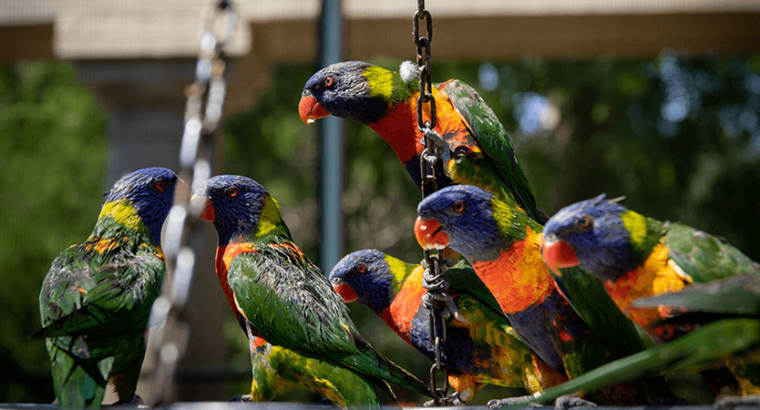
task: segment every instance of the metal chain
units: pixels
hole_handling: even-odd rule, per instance
[[[432,22],[431,14],[425,9],[424,0],[418,0],[418,8],[413,17],[413,36],[417,53],[417,65],[419,69],[419,95],[417,101],[417,112],[418,128],[423,135],[421,143],[425,146],[420,158],[421,179],[420,184],[423,199],[439,189],[437,177],[441,169],[439,157],[447,147],[442,144],[443,139],[434,129],[436,125],[436,102],[432,92],[431,58]],[[441,349],[446,340],[446,329],[441,313],[444,309],[439,308],[441,301],[447,298],[446,292],[449,286],[444,277],[446,264],[441,264],[438,255],[433,255],[430,250],[425,250],[424,255],[429,271],[428,280],[423,280],[423,285],[428,291],[423,297],[423,304],[429,309],[430,340],[434,347],[435,361],[430,370],[430,388],[438,398],[434,401],[436,405],[450,404],[454,399],[446,394],[449,388],[447,367],[441,362]],[[424,104],[430,104],[430,120],[423,120]],[[423,19],[426,23],[426,36],[420,36],[419,24]],[[442,388],[437,387],[436,373],[442,373],[444,379]]]
[[[204,241],[204,229],[196,218],[203,209],[196,209],[189,204],[190,195],[199,184],[211,177],[214,135],[221,121],[226,93],[225,70],[226,66],[223,51],[234,33],[236,14],[234,4],[228,0],[219,0],[206,22],[205,30],[201,38],[199,55],[196,67],[196,79],[186,90],[187,100],[184,121],[184,128],[179,156],[179,176],[191,185],[178,184],[174,204],[166,220],[163,247],[167,271],[162,286],[162,295],[155,301],[151,314],[150,323],[157,326],[150,330],[145,361],[147,369],[151,369],[152,381],[146,403],[151,406],[173,402],[173,383],[177,365],[184,354],[189,339],[190,327],[186,319],[185,308],[190,290],[196,263],[202,253]]]

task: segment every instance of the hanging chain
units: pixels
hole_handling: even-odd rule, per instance
[[[152,381],[146,403],[151,406],[161,403],[171,403],[173,399],[173,383],[177,365],[184,354],[189,339],[190,327],[186,319],[185,308],[190,290],[196,263],[202,253],[204,240],[204,230],[197,218],[202,210],[189,203],[190,194],[203,182],[211,177],[214,136],[221,120],[226,93],[224,49],[234,33],[236,14],[234,4],[228,0],[219,0],[206,23],[205,30],[201,38],[199,55],[196,67],[196,79],[186,90],[187,100],[184,121],[184,128],[179,156],[179,176],[191,185],[178,184],[174,204],[166,220],[163,247],[167,271],[162,286],[162,295],[155,301],[151,314],[150,323],[157,326],[150,331],[145,362],[147,368],[151,369]]]
[[[425,147],[420,157],[420,166],[421,174],[420,185],[423,199],[439,189],[437,178],[441,165],[438,159],[442,151],[449,148],[440,142],[444,142],[442,138],[434,129],[436,125],[436,102],[432,93],[431,57],[432,17],[425,7],[424,0],[418,0],[418,8],[413,17],[413,35],[417,53],[417,64],[419,71],[419,95],[417,101],[417,116],[418,128],[423,135],[421,142]],[[438,255],[432,255],[430,250],[425,249],[424,256],[428,267],[422,284],[428,291],[423,297],[423,304],[429,309],[430,340],[434,347],[435,361],[430,370],[430,388],[438,398],[434,401],[436,405],[449,404],[454,399],[446,394],[449,388],[447,370],[441,359],[441,349],[446,340],[446,329],[440,304],[450,298],[445,294],[449,287],[444,277],[446,264],[441,264]],[[430,104],[430,120],[423,120],[424,104]],[[420,36],[419,24],[423,19],[426,23],[426,36]],[[437,373],[443,373],[443,388],[437,386]]]

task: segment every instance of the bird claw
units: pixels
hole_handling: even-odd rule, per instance
[[[440,134],[433,129],[424,129],[424,136],[420,141],[423,146],[426,146],[426,151],[430,152],[434,155],[424,155],[425,160],[434,165],[438,159],[442,160],[445,165],[451,158],[450,148],[448,144]],[[428,139],[433,143],[431,147],[428,147],[426,141]]]
[[[461,400],[458,393],[456,392],[451,395],[441,398],[440,401],[443,406],[453,405],[454,406],[462,406],[466,404],[466,402]],[[437,400],[430,400],[423,403],[423,407],[437,407],[438,405]]]
[[[445,279],[443,273],[448,269],[443,267],[445,266],[440,266],[441,270],[441,275],[436,275],[431,272],[428,266],[423,273],[422,285],[425,289],[429,290],[433,289],[437,290],[438,289],[447,290],[449,286]]]
[[[713,408],[720,409],[729,409],[737,407],[754,406],[760,406],[760,395],[756,394],[751,394],[744,396],[726,396],[720,397],[715,400],[713,404]]]
[[[555,410],[566,410],[571,408],[580,407],[597,407],[597,405],[590,401],[586,400],[574,395],[563,395],[555,400]]]
[[[487,405],[488,410],[493,410],[497,409],[502,406],[517,405],[524,405],[528,407],[546,407],[534,401],[535,397],[531,395],[526,395],[524,396],[512,397],[501,399],[493,399],[488,402]]]
[[[423,295],[422,299],[423,305],[430,309],[438,303],[439,308],[441,304],[445,307],[437,311],[438,316],[446,318],[453,315],[454,319],[464,324],[468,324],[468,320],[460,313],[453,298],[449,295],[444,293],[427,293]]]

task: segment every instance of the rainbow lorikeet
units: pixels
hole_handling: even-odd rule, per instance
[[[317,359],[305,356],[284,347],[270,344],[262,337],[250,335],[253,325],[245,319],[236,302],[233,292],[228,283],[226,268],[217,270],[218,277],[228,303],[243,331],[249,339],[252,367],[252,384],[250,394],[237,396],[234,400],[260,402],[273,400],[276,396],[285,394],[292,389],[298,387],[306,388],[326,397],[336,404],[342,407],[358,406],[379,407],[380,403],[374,388],[360,375],[348,369]],[[208,219],[210,214],[206,213],[203,217]]]
[[[439,186],[469,184],[491,191],[518,218],[524,213],[534,222],[547,219],[537,208],[527,180],[516,158],[514,149],[505,130],[493,112],[473,89],[456,79],[432,87],[436,102],[437,122],[435,128],[448,148],[442,151],[449,157],[443,164],[443,174],[438,175]],[[392,147],[414,180],[419,184],[420,173],[419,160],[423,148],[417,122],[417,106],[416,67],[410,63],[401,64],[400,74],[367,63],[354,61],[335,64],[316,72],[305,85],[299,107],[301,118],[307,122],[330,115],[354,119],[371,127]],[[561,294],[573,300],[573,307],[601,338],[625,355],[636,353],[645,347],[635,329],[615,307],[601,284],[583,274],[581,269],[570,269],[562,278],[554,277]],[[539,251],[530,249],[526,257],[535,268],[544,269]],[[505,230],[508,242],[521,241],[526,233],[516,230]],[[538,235],[542,228],[538,223],[531,223],[530,230]]]
[[[523,389],[532,394],[567,380],[533,354],[514,332],[496,301],[471,268],[456,265],[445,272],[451,286],[449,290],[458,308],[461,320],[450,317],[445,321],[447,342],[442,345],[441,359],[447,370],[450,384],[455,390],[455,403],[462,404],[472,399],[480,388],[487,384]],[[404,340],[431,359],[435,361],[435,345],[430,339],[429,310],[422,305],[422,297],[426,291],[420,284],[425,267],[417,264],[409,264],[376,250],[363,250],[346,255],[333,269],[329,277],[334,289],[348,302],[357,301],[373,310]],[[456,286],[467,283],[467,290]]]
[[[321,270],[308,259],[293,241],[280,213],[279,206],[264,187],[249,178],[240,176],[222,175],[210,179],[195,194],[193,201],[206,199],[206,207],[200,217],[213,222],[219,237],[216,260],[216,271],[226,295],[251,340],[255,337],[262,337],[271,345],[284,348],[306,357],[319,360],[349,370],[357,375],[355,391],[365,391],[369,382],[374,382],[393,396],[387,381],[433,398],[433,394],[425,384],[374,350],[358,333],[340,296],[335,293]],[[363,405],[372,405],[376,397],[365,396]]]
[[[620,317],[609,315],[609,328],[585,320],[560,292],[541,258],[540,247],[543,240],[541,226],[490,192],[473,186],[450,186],[425,198],[418,206],[418,218],[415,224],[415,234],[421,246],[431,249],[448,247],[460,253],[470,262],[477,274],[493,294],[515,330],[535,353],[555,370],[571,379],[608,362],[643,350],[643,343],[630,321],[621,315],[613,305],[610,309]],[[610,390],[594,392],[586,397],[608,403],[619,404],[645,403],[649,400],[669,397],[671,394],[663,379],[652,378],[633,385],[617,386]],[[581,307],[610,300],[606,297],[595,299],[596,294],[583,295],[575,293],[569,301],[585,298]],[[606,338],[601,337],[601,333],[613,331],[619,340],[607,334]]]
[[[145,353],[145,341],[152,304],[160,293],[165,268],[160,243],[161,229],[172,205],[177,177],[171,170],[163,168],[147,168],[130,173],[117,181],[109,191],[93,231],[84,243],[67,248],[55,258],[43,282],[39,300],[42,329],[34,337],[46,337],[46,346],[50,356],[54,388],[59,405],[63,408],[100,408],[108,380],[112,381],[121,403],[137,403],[140,399],[134,394]]]
[[[682,224],[661,222],[627,209],[616,200],[606,200],[604,194],[594,198],[571,205],[561,210],[546,226],[543,256],[550,268],[556,271],[563,267],[580,266],[603,282],[607,291],[620,310],[641,326],[649,329],[652,336],[659,341],[669,341],[693,330],[691,324],[672,324],[661,326],[651,326],[672,313],[669,309],[651,308],[636,308],[630,305],[635,299],[680,291],[698,283],[705,283],[738,275],[760,275],[760,266],[735,248],[716,237]],[[753,376],[729,366],[737,377],[744,393],[760,393],[760,372]]]
[[[408,61],[401,65],[400,74],[365,62],[349,61],[331,65],[315,73],[305,84],[299,106],[299,114],[306,124],[329,115],[356,120],[369,126],[391,146],[416,184],[420,185],[420,156],[424,150],[422,133],[418,128],[417,109],[418,87],[416,66]],[[434,85],[432,93],[436,101],[436,130],[444,140],[436,142],[443,148],[443,174],[437,175],[440,187],[456,184],[476,185],[517,201],[516,205],[537,221],[546,219],[536,207],[535,200],[527,180],[519,164],[512,144],[506,131],[493,112],[473,88],[458,80],[452,79],[444,83]],[[429,106],[424,117],[429,118]]]
[[[611,384],[622,383],[652,372],[661,371],[671,374],[684,373],[722,366],[729,360],[745,361],[747,357],[756,358],[760,352],[760,277],[750,273],[704,283],[695,283],[678,292],[664,293],[659,296],[637,299],[631,305],[636,308],[666,308],[674,312],[673,316],[655,323],[703,325],[695,331],[667,343],[605,365],[557,387],[546,390],[536,401],[547,402],[557,397],[581,390],[585,391],[602,388]],[[760,396],[753,395],[740,398],[725,396],[716,400],[715,407],[722,408],[739,405],[760,405]]]
[[[302,387],[326,397],[342,408],[361,406],[368,408],[380,408],[379,400],[373,387],[360,375],[348,369],[334,365],[324,361],[307,357],[289,349],[267,343],[263,338],[254,336],[249,340],[251,348],[252,371],[253,375],[251,393],[237,398],[242,401],[251,401],[255,402],[270,401],[279,395],[285,394],[293,388]]]

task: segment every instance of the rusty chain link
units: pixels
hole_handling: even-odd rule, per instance
[[[418,8],[413,17],[413,36],[417,53],[417,64],[419,71],[419,95],[417,101],[417,115],[418,129],[423,135],[421,142],[425,147],[420,157],[420,166],[421,174],[420,185],[423,199],[439,189],[437,176],[442,170],[442,164],[439,158],[444,158],[448,147],[442,137],[434,129],[437,123],[435,98],[432,93],[432,74],[431,43],[433,31],[431,14],[426,10],[424,0],[418,0]],[[422,285],[428,291],[423,297],[423,305],[429,310],[430,342],[434,345],[435,361],[430,370],[430,388],[438,398],[433,402],[437,405],[451,404],[455,398],[446,395],[449,388],[447,367],[441,361],[441,349],[446,340],[446,328],[444,323],[441,305],[449,297],[446,293],[449,287],[444,277],[446,264],[441,264],[439,255],[434,255],[427,248],[424,252],[425,261],[428,266]],[[426,23],[426,36],[420,36],[419,24],[423,19]],[[430,118],[424,121],[424,104],[430,104]],[[442,389],[437,386],[437,373],[442,373],[444,379]]]
[[[178,184],[174,204],[166,220],[163,247],[167,271],[163,283],[161,296],[155,301],[151,313],[150,323],[157,326],[150,330],[145,361],[147,369],[151,369],[152,381],[146,403],[151,406],[161,403],[171,403],[173,399],[173,383],[177,365],[184,354],[189,338],[190,328],[185,316],[185,307],[188,298],[196,264],[203,250],[204,230],[197,218],[202,210],[189,206],[190,195],[198,185],[211,177],[214,136],[222,117],[226,91],[224,50],[234,33],[236,14],[234,4],[228,0],[219,0],[207,21],[200,42],[200,49],[196,69],[196,79],[186,90],[187,100],[184,121],[184,128],[179,156],[179,177],[190,183],[189,187]]]

